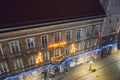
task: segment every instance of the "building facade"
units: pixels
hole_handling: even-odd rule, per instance
[[[32,4],[36,3],[33,10],[30,9],[28,4],[28,7],[22,8],[21,12],[17,12],[21,6],[17,5],[17,9],[13,9],[14,8],[12,6],[11,12],[7,17],[0,16],[3,20],[0,25],[0,75],[0,79],[5,80],[47,80],[50,78],[54,77],[58,73],[64,72],[73,67],[80,64],[85,62],[89,62],[91,60],[95,60],[101,56],[101,51],[100,46],[101,36],[105,14],[101,6],[97,0],[91,0],[90,2],[86,3],[86,1],[81,2],[77,1],[73,3],[73,2],[68,3],[67,1],[62,1],[58,2],[54,1],[53,3],[39,2],[41,5],[35,2]],[[45,3],[46,7],[44,9],[40,8],[43,7],[42,3]],[[14,12],[16,16],[10,15]],[[39,12],[38,5],[41,10],[41,12]],[[72,7],[71,4],[77,6]],[[32,15],[27,14],[32,12]],[[33,20],[34,21],[28,21],[29,19]],[[37,18],[39,18],[39,20],[35,20],[33,19],[38,19]],[[39,13],[33,13],[35,12],[33,11],[37,12]],[[25,18],[21,18],[21,16],[23,17]],[[22,4],[25,5],[27,4]],[[61,7],[58,6],[63,6]],[[12,9],[14,10],[13,12]],[[23,22],[20,21],[22,20]],[[15,22],[18,21],[17,23]],[[6,16],[6,12],[5,15]]]
[[[99,39],[97,36],[99,31],[100,33],[102,28],[103,22],[103,18],[99,18],[97,19],[88,20],[84,21],[80,21],[68,23],[59,24],[55,25],[47,26],[36,28],[22,30],[10,32],[1,33],[0,38],[0,47],[2,63],[0,64],[2,65],[1,76],[2,77],[18,74],[19,73],[25,71],[42,66],[50,64],[61,64],[61,62],[67,58],[84,53],[99,48]],[[90,53],[92,54],[87,54],[81,57],[81,59],[79,63],[78,64],[88,61],[92,58],[97,58],[98,56],[94,53]],[[55,70],[52,70],[54,68],[50,67],[51,68],[51,74],[55,74]],[[58,69],[60,69],[60,72],[62,72],[64,67],[62,67]],[[68,64],[72,66],[74,66],[72,65],[77,63],[74,63]],[[26,77],[30,78],[27,76],[26,76]],[[41,73],[42,75],[42,70]]]
[[[120,49],[120,33],[119,31],[118,38],[117,44],[118,44],[117,48]]]
[[[107,47],[103,49],[103,55],[108,55],[110,53],[114,53],[117,49],[117,44],[118,46],[120,45],[116,43],[120,42],[119,41],[118,37],[119,39],[118,33],[119,35],[120,25],[120,9],[119,11],[120,5],[120,1],[118,0],[107,0],[103,1],[105,0],[100,0],[104,8],[106,13],[106,17],[104,19],[103,29],[101,30],[103,30],[101,36],[102,36],[101,39],[101,47],[112,44],[116,44],[116,46],[115,46],[111,48],[112,47]],[[105,52],[107,53],[104,53]]]

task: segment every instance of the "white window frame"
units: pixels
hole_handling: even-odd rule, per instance
[[[68,30],[67,32],[66,30],[66,40],[68,41],[72,40],[72,30]]]
[[[29,65],[32,65],[36,63],[36,55],[33,55],[29,57],[28,60]]]
[[[20,68],[24,67],[23,64],[23,62],[21,58],[17,59],[15,59],[14,62],[15,70],[19,69]],[[17,65],[18,65],[18,66],[17,67]]]
[[[89,44],[90,44],[88,40],[86,41],[84,41],[84,49],[87,49],[89,48]],[[86,48],[85,47],[86,45]]]
[[[58,32],[54,33],[54,41],[55,43],[61,41],[61,32]],[[59,35],[56,36],[57,33]],[[55,38],[57,37],[58,39]],[[60,38],[58,38],[58,37],[59,37]]]
[[[66,50],[66,55],[67,55],[71,54],[70,47],[70,45],[67,45],[65,49],[66,49],[65,52]]]
[[[79,43],[75,44],[77,45],[77,49],[78,51],[82,50],[81,46],[82,48],[81,44],[82,45],[80,41]]]
[[[91,27],[89,26],[85,28],[86,35],[85,33],[86,37],[86,38],[90,37],[91,33]]]
[[[49,44],[48,37],[48,35],[42,35],[41,38],[41,42],[42,46]],[[47,42],[47,43],[44,42],[48,41]],[[45,39],[45,37],[46,37],[46,38]],[[48,40],[45,40],[46,39]]]
[[[31,49],[35,48],[35,38],[33,37],[28,38],[26,39],[27,49]],[[29,47],[28,45],[28,41],[29,39],[33,39],[33,47]],[[32,45],[31,42],[30,45]]]
[[[3,52],[2,45],[0,43],[0,55],[4,55]]]
[[[76,31],[76,36],[77,40],[80,40],[82,37],[82,28],[81,28],[77,30]],[[78,32],[80,35],[79,34],[80,38],[78,38]]]
[[[50,60],[50,56],[49,51],[45,51],[44,53],[43,51],[43,57],[45,61],[48,60]]]
[[[97,42],[98,40],[96,38],[92,40],[92,47],[93,47],[97,46]]]
[[[99,34],[97,33],[100,32],[101,25],[100,24],[96,24],[98,25],[95,25],[95,34]]]
[[[61,48],[57,48],[55,49],[54,50],[54,55],[55,57],[59,57],[61,54]]]
[[[15,40],[16,41],[10,41],[9,44],[11,53],[15,53],[14,52],[12,49],[11,43],[16,42],[17,42],[18,51],[14,51],[16,52],[20,51],[19,41]]]
[[[1,69],[4,71],[2,73],[1,70],[0,70],[0,74],[4,73],[9,71],[8,66],[6,62],[2,62],[1,64],[0,62],[0,69]],[[5,69],[6,67],[6,71]]]

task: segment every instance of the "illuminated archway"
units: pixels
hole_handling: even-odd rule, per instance
[[[36,64],[43,63],[43,54],[40,52],[39,52],[36,57]]]

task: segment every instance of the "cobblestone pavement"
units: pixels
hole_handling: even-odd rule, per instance
[[[95,61],[94,61],[92,65],[94,65],[96,69],[96,71],[94,72],[89,71],[90,64],[86,63],[80,65],[72,68],[68,70],[70,71],[69,72],[65,74],[65,73],[60,74],[53,78],[52,80],[120,80],[120,74],[119,76],[120,72],[120,51],[117,51],[116,53],[103,58],[99,59]]]

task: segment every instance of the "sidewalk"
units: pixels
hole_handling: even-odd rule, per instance
[[[79,80],[79,78],[83,77],[93,72],[89,71],[90,64],[86,63],[84,63],[82,64],[77,66],[70,69],[69,68],[69,72],[65,74],[65,73],[60,74],[53,78],[52,80]],[[92,65],[94,65],[97,71],[98,70],[99,70],[115,62],[120,60],[120,50],[118,51],[114,54],[108,56],[95,61],[94,60]]]

